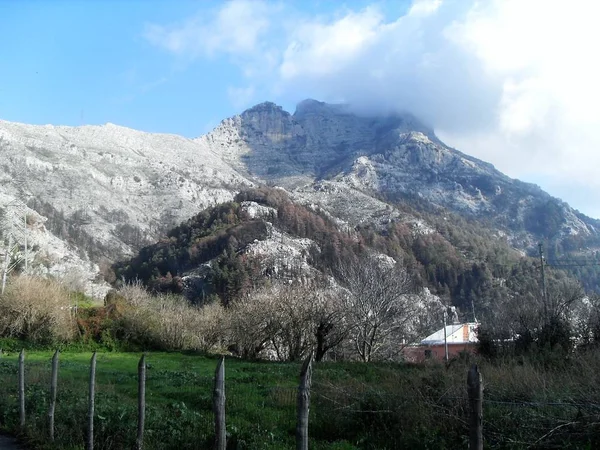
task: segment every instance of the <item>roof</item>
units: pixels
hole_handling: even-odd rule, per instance
[[[476,330],[480,323],[464,323],[462,324],[454,324],[446,326],[447,342],[449,344],[456,344],[477,343],[478,341],[476,334]],[[420,342],[423,345],[444,345],[445,342],[444,337],[444,328],[443,328],[428,336]]]

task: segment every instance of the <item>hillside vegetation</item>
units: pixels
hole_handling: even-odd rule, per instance
[[[366,254],[376,252],[390,256],[407,270],[416,285],[427,287],[446,302],[457,306],[466,319],[472,319],[473,307],[478,318],[493,321],[506,309],[508,302],[538,297],[541,290],[539,259],[525,257],[510,247],[508,243],[477,223],[446,212],[443,216],[425,212],[419,213],[405,205],[406,210],[430,225],[430,229],[423,230],[408,222],[392,221],[384,228],[365,225],[343,230],[327,214],[295,203],[280,189],[263,188],[243,191],[231,202],[207,209],[170,231],[165,239],[156,244],[146,247],[133,259],[119,263],[114,267],[117,276],[126,280],[140,280],[152,290],[159,292],[182,292],[185,275],[204,264],[204,283],[201,292],[190,292],[190,298],[198,300],[210,293],[216,294],[223,304],[244,296],[272,276],[265,267],[265,261],[244,251],[256,240],[268,240],[271,226],[293,238],[307,238],[313,241],[307,256],[309,264],[320,273],[339,279],[338,269],[341,263],[351,265]],[[576,281],[564,272],[547,268],[548,292],[557,292],[564,283],[576,285]],[[250,217],[241,205],[249,201],[271,208],[275,211],[271,217]],[[278,273],[278,277],[301,277],[301,273]]]

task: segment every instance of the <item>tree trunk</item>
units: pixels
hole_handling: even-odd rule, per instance
[[[326,335],[325,326],[323,323],[319,323],[316,332],[316,342],[315,361],[318,362],[322,361],[327,351],[326,346]]]

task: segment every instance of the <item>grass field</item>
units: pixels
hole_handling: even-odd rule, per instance
[[[414,366],[397,364],[321,363],[314,368],[310,425],[311,449],[466,449],[468,410],[465,385],[468,361],[456,361],[448,368],[440,364]],[[509,449],[534,448],[597,448],[600,419],[597,366],[586,360],[567,370],[548,370],[525,364],[495,365],[482,363],[481,368],[486,386],[484,412],[486,448]],[[145,449],[194,449],[211,448],[213,437],[211,404],[213,376],[218,359],[200,355],[176,353],[148,353]],[[301,365],[292,363],[249,362],[233,359],[226,359],[226,373],[228,448],[245,449],[294,449],[296,388]],[[56,416],[56,443],[46,443],[51,351],[30,350],[26,358],[26,389],[27,427],[21,434],[34,448],[83,449],[87,419],[87,392],[90,352],[67,352],[61,353]],[[95,440],[97,449],[129,449],[134,447],[136,431],[137,365],[140,353],[98,353]],[[18,432],[17,385],[17,352],[9,352],[0,359],[0,431]]]
[[[147,356],[147,413],[146,448],[207,448],[212,440],[212,415],[211,411],[212,381],[217,359],[174,353],[152,353]],[[299,368],[294,364],[248,363],[233,359],[226,361],[228,426],[232,441],[239,441],[252,449],[260,441],[261,448],[281,448],[293,443],[295,396],[295,385]],[[137,397],[137,366],[140,354],[128,353],[99,353],[97,357],[96,436],[97,448],[131,448],[135,441]],[[57,448],[80,448],[84,441],[85,431],[90,353],[62,353],[60,359],[56,424]],[[26,363],[27,435],[36,445],[40,445],[47,430],[46,418],[50,377],[50,360],[53,352],[41,351],[27,352]],[[14,431],[18,423],[17,402],[17,353],[9,353],[0,360],[0,421],[3,430]]]

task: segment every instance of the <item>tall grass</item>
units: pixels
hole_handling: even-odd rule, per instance
[[[75,321],[71,311],[71,304],[69,296],[69,291],[57,282],[41,278],[25,276],[18,276],[10,279],[5,291],[0,297],[0,336],[18,338],[44,344],[68,341],[75,337]]]
[[[184,297],[166,294],[153,295],[148,292],[138,283],[124,285],[117,293],[117,298],[122,304],[113,331],[118,338],[125,341],[135,343],[144,348],[166,350],[196,350],[207,351],[217,347],[226,338],[225,313],[223,308],[218,302],[202,306],[191,305]]]

